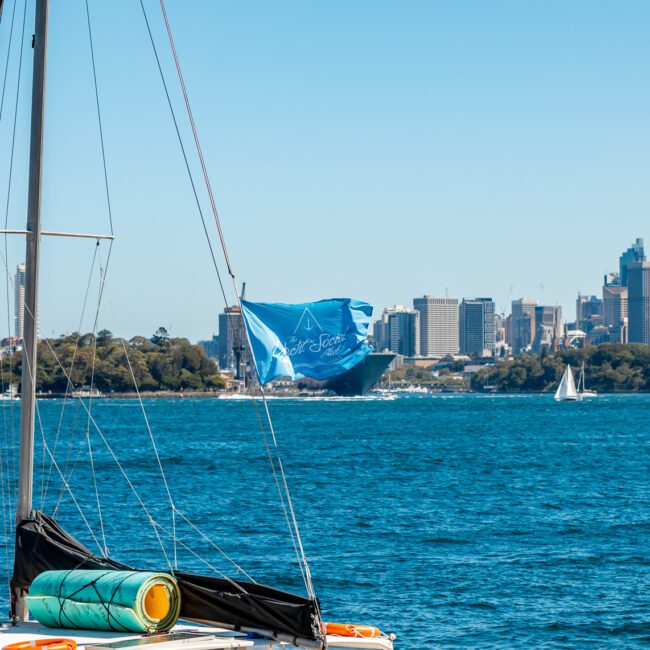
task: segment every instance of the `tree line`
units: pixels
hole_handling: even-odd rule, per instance
[[[579,371],[584,361],[585,367],[587,388],[602,392],[650,391],[650,346],[639,344],[617,344],[606,343],[574,350],[562,350],[555,353],[525,354],[510,360],[498,361],[495,365],[486,367],[472,377],[471,386],[474,390],[496,390],[500,392],[548,392],[556,389],[567,364],[571,365],[574,371]]]
[[[210,390],[223,387],[225,383],[215,362],[209,358],[201,346],[192,344],[185,338],[171,338],[165,328],[159,328],[151,338],[136,336],[128,340],[113,336],[109,330],[101,330],[96,335],[75,333],[54,338],[40,340],[38,344],[37,392],[65,393],[82,387],[91,385],[103,392],[135,392],[134,378],[140,391]],[[20,386],[22,366],[22,356],[20,351],[3,358],[0,365],[4,390],[11,384]]]

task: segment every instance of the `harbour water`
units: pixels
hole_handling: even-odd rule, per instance
[[[650,643],[650,395],[601,396],[587,403],[556,404],[550,396],[500,396],[454,395],[384,399],[274,400],[269,403],[316,588],[327,620],[376,624],[398,635],[396,648],[531,647],[631,647]],[[300,592],[302,583],[254,410],[247,400],[147,400],[146,410],[176,507],[259,582]],[[40,402],[40,420],[61,471],[70,474],[69,484],[93,533],[88,528],[38,444],[35,504],[50,512],[59,504],[57,520],[93,550],[105,543],[114,559],[139,567],[166,568],[166,559],[142,509],[93,427],[88,426],[103,516],[99,519],[85,433],[89,416],[78,404],[69,403],[61,419],[61,400]],[[91,412],[160,528],[169,562],[174,562],[169,501],[137,400],[94,400]],[[177,538],[217,569],[236,577],[236,569],[177,516]],[[9,430],[3,444],[3,476],[13,475],[11,413],[20,404],[0,404]],[[176,545],[178,567],[209,572],[210,568],[183,546]],[[5,577],[11,559],[2,554]]]

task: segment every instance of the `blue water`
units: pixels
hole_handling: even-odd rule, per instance
[[[556,404],[550,396],[409,396],[396,400],[270,401],[305,547],[326,619],[372,623],[398,635],[397,648],[528,647],[628,647],[650,644],[650,395],[602,396],[592,402]],[[176,505],[258,581],[298,592],[302,584],[251,403],[243,401],[197,400],[149,400],[147,411]],[[165,568],[165,558],[140,506],[92,428],[91,433],[107,547],[115,558],[134,565]],[[102,400],[93,403],[93,414],[155,519],[170,529],[169,503],[137,402]],[[84,432],[88,419],[79,407],[67,406],[56,453],[61,468],[75,466],[69,483],[97,538],[101,533]],[[178,536],[217,569],[237,575],[228,562],[188,527],[179,525]],[[65,493],[56,518],[91,548],[97,548],[70,498]],[[41,418],[48,443],[53,447],[62,402],[41,402]],[[211,571],[186,549],[178,548],[178,566],[189,569]],[[44,503],[50,512],[58,500],[61,483],[54,470]],[[42,503],[44,483],[40,469],[34,501]],[[173,545],[165,538],[168,556],[173,563]],[[43,463],[39,445],[36,465]]]

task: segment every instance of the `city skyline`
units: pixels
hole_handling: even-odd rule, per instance
[[[425,296],[413,298],[413,310],[398,304],[384,309],[380,318],[374,321],[373,340],[378,351],[389,351],[406,357],[417,358],[459,354],[483,358],[516,355],[526,352],[554,351],[562,347],[578,347],[603,343],[650,343],[650,263],[646,258],[643,238],[637,237],[631,245],[620,254],[616,270],[603,274],[601,295],[579,293],[575,302],[575,318],[573,322],[564,319],[561,305],[543,305],[536,298],[522,297],[511,300],[509,314],[497,312],[492,297],[461,298]],[[419,345],[413,345],[414,339],[419,339]]]

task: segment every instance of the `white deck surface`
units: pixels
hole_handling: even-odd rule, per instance
[[[218,650],[230,648],[255,648],[259,650],[286,650],[292,646],[262,639],[248,639],[245,635],[217,628],[179,624],[173,627],[172,632],[191,633],[200,633],[202,637],[173,641],[165,640],[165,635],[144,636],[117,632],[90,631],[48,628],[34,622],[0,628],[0,650],[10,644],[49,638],[65,638],[74,640],[79,648],[83,650],[87,647],[114,643],[122,641],[134,641],[129,647],[156,650]],[[330,647],[346,647],[361,650],[392,650],[392,642],[385,637],[370,639],[339,637],[329,635],[327,640]]]

